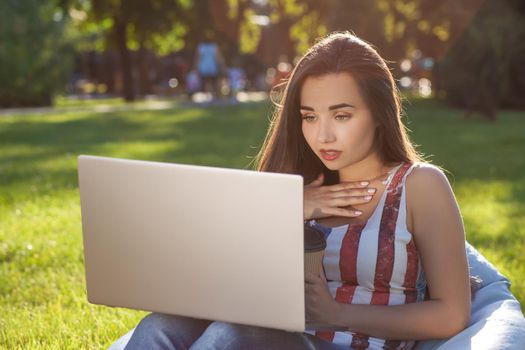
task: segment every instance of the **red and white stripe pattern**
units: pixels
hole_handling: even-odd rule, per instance
[[[398,166],[391,177],[375,211],[365,224],[352,224],[331,228],[327,234],[327,246],[323,263],[330,291],[336,300],[343,303],[379,305],[396,305],[416,302],[418,298],[416,282],[421,270],[421,265],[412,235],[408,230],[406,224],[406,201],[405,184],[406,178],[416,165],[406,163]],[[414,345],[414,341],[398,340],[400,341],[385,340],[358,333],[338,331],[306,331],[328,341],[355,349],[411,349]],[[326,233],[326,228],[312,220],[309,224],[322,226]]]

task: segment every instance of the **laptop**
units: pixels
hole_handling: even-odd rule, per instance
[[[149,311],[295,331],[305,331],[303,212],[303,178],[298,175],[259,172],[246,170],[80,155],[78,159],[78,168],[87,291],[88,299],[91,303]]]

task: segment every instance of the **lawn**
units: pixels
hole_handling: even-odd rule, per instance
[[[84,154],[241,168],[247,168],[263,139],[271,110],[269,103],[205,108],[178,107],[161,111],[120,110],[109,113],[67,110],[36,115],[0,115],[0,349],[98,349],[106,347],[138,322],[145,313],[87,304],[85,290],[81,228],[76,162],[78,154]],[[512,290],[523,304],[525,297],[525,261],[525,170],[525,116],[523,112],[501,111],[497,124],[492,124],[481,119],[464,120],[460,111],[451,110],[428,100],[414,100],[407,108],[408,126],[415,141],[432,162],[447,169],[463,215],[468,239],[513,282]]]

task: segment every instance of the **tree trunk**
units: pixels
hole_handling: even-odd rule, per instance
[[[115,15],[114,22],[114,29],[116,44],[120,62],[120,67],[122,74],[122,90],[125,101],[130,102],[135,100],[135,95],[133,83],[133,79],[131,61],[130,52],[127,47],[127,39],[126,26],[127,22],[121,18]]]
[[[137,54],[136,67],[138,67],[138,71],[139,75],[138,74],[139,82],[138,86],[139,92],[138,90],[139,95],[144,96],[152,92],[151,85],[149,79],[149,67],[150,69],[148,53],[144,47],[143,41],[139,42],[140,47]]]

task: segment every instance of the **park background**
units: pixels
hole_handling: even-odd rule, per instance
[[[511,289],[522,304],[525,298],[525,156],[525,0],[376,0],[372,1],[340,0],[313,1],[309,0],[48,0],[0,1],[0,349],[100,349],[108,346],[143,318],[143,312],[88,304],[86,300],[76,156],[83,154],[250,169],[264,137],[273,108],[269,99],[271,88],[284,79],[300,55],[319,37],[336,30],[349,30],[373,44],[388,62],[404,96],[404,120],[414,141],[431,162],[446,169],[462,212],[468,240],[513,281]],[[241,87],[233,90],[226,71],[221,82],[221,96],[212,96],[208,91],[189,92],[185,82],[192,67],[196,47],[211,31],[228,67],[240,68],[243,73]]]

